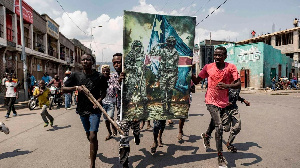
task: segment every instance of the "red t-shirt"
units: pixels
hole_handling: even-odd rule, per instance
[[[225,62],[225,68],[221,70],[217,68],[215,63],[213,63],[205,65],[201,72],[200,71],[199,76],[203,79],[208,78],[208,88],[205,97],[205,103],[207,104],[211,104],[219,107],[224,108],[229,104],[228,91],[228,89],[220,89],[216,87],[219,82],[222,82],[226,84],[230,84],[234,81],[240,78],[237,69],[235,65],[230,63]]]

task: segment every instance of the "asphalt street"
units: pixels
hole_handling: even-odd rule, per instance
[[[300,133],[299,129],[300,125],[300,93],[289,93],[285,95],[271,95],[271,93],[256,93],[254,94],[241,94],[241,96],[251,102],[251,106],[247,107],[243,104],[238,103],[242,121],[242,129],[235,141],[235,145],[238,149],[238,153],[231,153],[226,150],[223,144],[224,154],[230,167],[300,167]],[[40,115],[40,109],[29,111],[29,109],[21,109],[17,110],[19,116],[5,119],[5,111],[1,111],[0,118],[10,129],[10,135],[0,134],[0,168],[42,168],[78,168],[89,167],[89,145],[83,128],[78,115],[75,112],[75,106],[72,106],[72,110],[56,109],[49,111],[55,119],[53,128],[49,127],[44,128],[42,119]],[[138,146],[134,144],[132,134],[130,138],[131,151],[129,160],[131,167],[202,167],[217,167],[217,157],[214,137],[211,141],[212,150],[206,152],[203,146],[203,140],[200,135],[207,130],[210,119],[210,115],[206,109],[204,98],[205,92],[198,90],[193,96],[193,100],[187,121],[184,126],[184,134],[183,141],[178,142],[177,138],[178,130],[178,120],[174,120],[175,123],[173,127],[167,126],[163,136],[164,146],[157,149],[157,153],[153,155],[149,152],[153,141],[152,130],[142,130],[141,135],[141,142]],[[118,161],[118,144],[119,136],[107,141],[104,140],[107,134],[104,122],[101,121],[98,134],[99,146],[96,163],[98,167],[104,168],[109,167],[121,167]],[[223,140],[227,141],[229,133],[224,133]]]

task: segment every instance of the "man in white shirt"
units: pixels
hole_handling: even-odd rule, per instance
[[[18,97],[18,93],[17,88],[18,83],[17,82],[12,80],[12,75],[10,74],[6,77],[9,79],[5,82],[6,92],[6,97],[8,104],[7,115],[4,117],[9,118],[10,112],[13,111],[13,116],[17,116],[17,111],[16,113],[15,108],[14,106],[15,102]]]

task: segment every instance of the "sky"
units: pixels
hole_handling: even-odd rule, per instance
[[[210,32],[212,40],[217,40],[240,41],[250,38],[253,29],[259,34],[272,33],[272,26],[275,25],[275,31],[283,30],[293,28],[293,20],[300,17],[300,0],[294,0],[228,0],[217,10],[215,9],[226,0],[24,0],[40,14],[46,13],[60,25],[59,30],[69,39],[75,38],[79,40],[87,47],[92,47],[93,52],[96,56],[98,62],[107,61],[111,61],[113,54],[117,52],[123,52],[123,10],[147,13],[180,16],[197,16],[196,22],[199,23],[196,27],[196,34],[195,43],[202,41],[210,38]],[[206,18],[209,13],[211,15]],[[215,10],[213,14],[210,13]]]

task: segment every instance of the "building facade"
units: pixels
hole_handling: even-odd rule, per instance
[[[273,47],[262,42],[255,43],[240,45],[232,44],[218,45],[214,47],[223,46],[227,49],[227,57],[225,61],[231,63],[235,64],[240,74],[241,78],[242,88],[252,87],[257,89],[261,88],[270,87],[271,85],[271,80],[274,76],[278,80],[279,77],[286,77],[291,76],[291,72],[293,60],[288,56],[282,54],[280,50],[273,48]]]
[[[46,14],[41,15],[30,6],[26,2],[22,1],[23,11],[24,35],[25,43],[26,63],[28,70],[28,72],[35,76],[37,80],[40,80],[44,73],[47,72],[51,76],[58,74],[62,80],[64,73],[67,69],[74,71],[79,70],[80,56],[86,53],[92,53],[91,50],[83,45],[77,40],[71,40],[67,38],[59,32],[59,25],[51,18]],[[21,56],[22,49],[21,38],[20,16],[19,5],[19,0],[0,0],[0,74],[1,80],[5,73],[14,73],[21,83],[21,87],[24,80],[23,62]],[[72,42],[76,41],[76,43]]]
[[[263,42],[274,47],[275,48],[281,50],[281,53],[286,55],[293,59],[292,68],[291,73],[292,71],[292,75],[298,76],[299,79],[300,77],[299,71],[300,65],[300,27],[296,27],[294,28],[285,30],[277,32],[271,34],[267,34],[255,37],[242,41],[241,41],[236,44],[248,44],[260,42]]]

